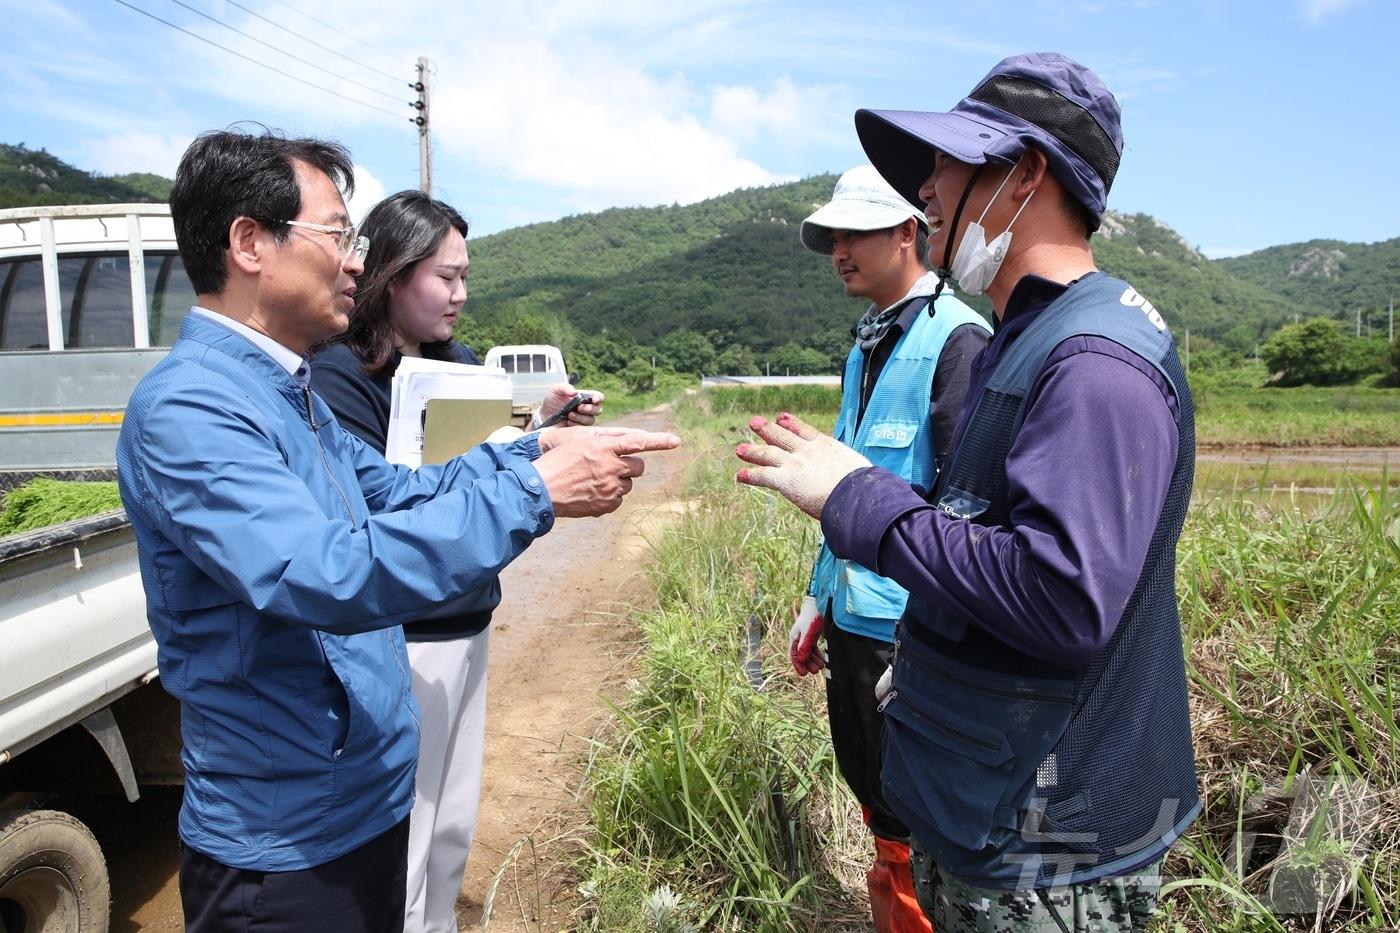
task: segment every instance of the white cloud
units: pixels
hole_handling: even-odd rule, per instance
[[[740,126],[745,120],[771,116],[802,96],[790,83],[767,95],[746,87],[723,87],[708,95],[681,76],[661,76],[620,60],[611,50],[581,42],[553,44],[528,36],[496,37],[469,41],[461,56],[472,63],[470,70],[441,72],[432,107],[441,147],[465,155],[488,172],[561,190],[575,209],[595,209],[612,205],[693,201],[741,187],[788,180],[741,153],[740,144],[753,136],[752,125]]]
[[[711,94],[709,124],[714,131],[736,140],[751,140],[761,135],[812,136],[815,127],[822,125],[830,115],[831,90],[823,87],[798,88],[785,76],[766,94],[751,85],[723,86],[714,89]]]
[[[1301,0],[1301,11],[1303,16],[1309,23],[1314,24],[1320,23],[1323,19],[1340,14],[1359,5],[1365,0]]]
[[[362,165],[354,164],[355,187],[352,197],[348,199],[347,208],[353,222],[358,223],[372,207],[386,196],[385,184]]]
[[[531,5],[443,6],[431,0],[342,0],[335,20],[397,56],[382,55],[264,0],[244,0],[259,13],[337,51],[320,50],[231,5],[217,4],[213,15],[244,32],[387,91],[382,98],[180,11],[168,11],[170,21],[298,76],[282,76],[123,9],[108,12],[110,39],[93,37],[63,52],[57,27],[25,62],[0,63],[0,75],[12,78],[0,96],[37,95],[48,113],[84,128],[85,163],[103,172],[154,171],[170,175],[192,132],[241,120],[255,121],[296,134],[353,140],[359,156],[368,132],[392,147],[398,166],[414,162],[409,83],[419,53],[434,60],[432,124],[438,183],[454,188],[498,183],[501,190],[525,189],[532,204],[520,208],[533,216],[547,198],[561,214],[621,205],[690,202],[741,187],[775,183],[795,177],[776,167],[801,162],[796,153],[850,142],[848,87],[805,84],[787,76],[773,51],[797,47],[794,30],[815,29],[814,40],[835,42],[835,25],[796,22],[786,2],[754,5],[750,0],[695,0],[676,6],[645,0],[545,0]],[[298,81],[322,85],[391,112],[387,115],[329,96]],[[763,77],[735,79],[737,62],[764,61]],[[85,96],[47,94],[43,84],[101,89]],[[139,51],[159,44],[160,68],[153,67]],[[382,144],[374,168],[389,178]],[[33,67],[47,68],[44,82],[25,75]],[[178,90],[162,78],[179,74]],[[399,83],[375,70],[404,75]],[[33,0],[46,9],[54,0]]]
[[[475,175],[527,184],[557,199],[561,213],[620,205],[690,202],[741,187],[788,181],[792,176],[765,167],[756,154],[767,141],[789,150],[834,135],[828,90],[777,77],[757,85],[698,82],[674,65],[648,56],[659,43],[685,35],[721,47],[725,36],[742,32],[746,6],[744,0],[700,0],[681,9],[644,0],[560,0],[527,7],[507,4],[468,11],[423,0],[403,0],[389,7],[378,0],[343,0],[338,18],[379,47],[425,53],[436,63],[431,100],[434,151],[440,162],[467,166]],[[339,136],[377,126],[402,137],[406,156],[415,143],[406,107],[291,61],[277,61],[278,67],[404,116],[397,129],[393,118],[338,100],[188,38],[171,33],[167,38],[195,68],[175,64],[194,91],[232,102],[250,118],[297,133]],[[396,71],[383,56],[306,25],[263,2],[257,9],[343,51],[344,60],[299,45],[298,54],[337,70],[365,75],[352,59]],[[285,48],[294,41],[264,22],[229,8],[220,17],[252,35]],[[218,40],[257,59],[272,60],[275,54],[230,34]],[[376,75],[366,81],[393,91],[393,81]],[[406,85],[413,56],[403,54]],[[401,84],[403,101],[413,93]]]
[[[133,172],[149,172],[169,178],[173,176],[180,159],[193,137],[179,134],[171,135],[137,131],[127,131],[87,140],[81,145],[85,152],[83,166],[101,174],[123,174]]]

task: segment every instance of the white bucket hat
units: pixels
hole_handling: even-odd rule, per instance
[[[830,234],[832,230],[866,231],[888,229],[899,225],[911,217],[917,219],[921,228],[927,233],[927,223],[921,211],[901,197],[871,165],[862,165],[845,172],[835,184],[832,200],[805,219],[801,224],[800,235],[803,245],[811,251],[828,255],[833,251]]]

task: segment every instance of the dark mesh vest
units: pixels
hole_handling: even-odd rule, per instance
[[[1179,408],[1179,451],[1167,496],[1136,586],[1108,645],[1087,668],[1069,670],[1016,651],[937,606],[911,596],[896,645],[895,691],[887,703],[883,779],[888,804],[945,869],[976,886],[1006,888],[1075,884],[1127,871],[1158,858],[1200,810],[1192,746],[1182,642],[1174,584],[1176,542],[1187,512],[1194,466],[1194,411],[1189,389],[1169,333],[1156,310],[1123,281],[1098,273],[1071,287],[1038,316],[1001,359],[930,499],[949,514],[984,525],[1009,527],[1005,460],[1025,416],[1025,399],[1053,348],[1074,335],[1110,338],[1155,366],[1174,389]]]

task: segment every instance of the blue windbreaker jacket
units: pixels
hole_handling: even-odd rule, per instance
[[[216,323],[191,314],[170,354],[140,382],[127,409],[116,452],[121,495],[136,533],[150,625],[158,643],[161,684],[181,702],[185,791],[179,830],[187,845],[231,867],[270,871],[300,870],[332,860],[398,824],[410,811],[420,729],[400,623],[489,581],[555,521],[544,483],[529,461],[540,454],[533,437],[508,445],[483,445],[449,463],[413,471],[394,465],[339,426],[326,406],[251,341]]]

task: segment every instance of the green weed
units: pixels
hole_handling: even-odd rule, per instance
[[[783,644],[790,613],[806,581],[816,541],[816,525],[765,494],[734,485],[733,445],[749,438],[748,417],[787,409],[828,429],[834,418],[834,391],[807,388],[708,390],[677,403],[676,419],[695,457],[688,483],[699,505],[657,542],[653,572],[659,606],[645,618],[637,682],[592,761],[595,839],[585,867],[585,906],[592,930],[813,930],[868,929],[861,881],[869,841],[832,761],[819,684],[792,676]],[[1179,549],[1179,586],[1203,804],[1202,816],[1171,854],[1155,931],[1387,930],[1400,926],[1400,731],[1400,494],[1382,469],[1378,484],[1328,473],[1330,493],[1306,498],[1271,495],[1256,475],[1208,489],[1193,506]],[[762,629],[759,692],[751,688],[744,666],[744,633],[751,617]],[[665,923],[646,905],[663,888]],[[1317,908],[1298,912],[1289,906],[1310,897]],[[1286,484],[1288,465],[1271,475]]]
[[[11,490],[4,498],[4,508],[0,515],[0,536],[25,532],[123,507],[115,482],[67,482],[41,477],[32,480]]]

